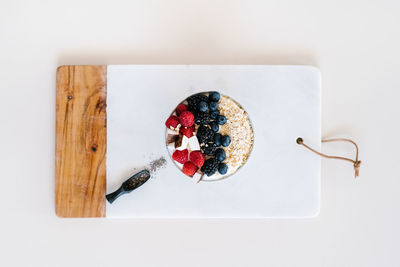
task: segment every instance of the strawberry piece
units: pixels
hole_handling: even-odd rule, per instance
[[[179,104],[176,109],[176,112],[178,116],[184,111],[188,110],[188,106],[184,104]]]
[[[179,118],[179,122],[180,122],[182,126],[187,127],[192,127],[190,126],[194,125],[194,115],[189,111],[184,111],[180,114]]]
[[[195,129],[194,125],[190,126],[192,127],[181,127],[180,132],[182,134],[189,138],[193,136],[193,133]]]
[[[179,118],[176,116],[172,115],[166,120],[165,124],[167,128],[171,128],[170,127],[176,128],[178,126],[179,122]]]
[[[192,151],[189,157],[191,162],[192,162],[198,167],[202,167],[205,161],[205,157],[203,153],[199,151]]]
[[[188,161],[188,150],[186,149],[184,150],[177,150],[172,154],[172,158],[176,161],[182,164],[183,164]]]
[[[195,164],[189,161],[187,162],[183,165],[183,169],[182,170],[184,174],[191,177],[197,172],[198,168]]]

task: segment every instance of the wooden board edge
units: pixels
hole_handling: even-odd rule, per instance
[[[63,218],[106,217],[106,201],[105,197],[106,189],[106,146],[107,124],[106,107],[107,65],[89,65],[64,65],[58,67],[56,73],[56,135],[55,212],[57,216]]]

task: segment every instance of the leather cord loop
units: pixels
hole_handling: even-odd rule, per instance
[[[304,143],[303,139],[300,137],[296,139],[297,144],[301,145],[305,147],[316,154],[322,157],[332,159],[337,159],[351,162],[353,165],[355,172],[355,177],[356,179],[359,175],[359,171],[361,163],[362,162],[358,159],[359,151],[357,144],[353,141],[349,139],[343,138],[324,139],[321,141],[322,143],[329,142],[335,142],[339,141],[348,142],[354,145],[356,149],[356,153],[355,160],[343,157],[337,156],[332,156],[324,154],[315,150]]]

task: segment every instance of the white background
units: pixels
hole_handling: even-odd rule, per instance
[[[0,266],[120,266],[124,264],[140,266],[399,266],[400,214],[399,122],[400,80],[400,2],[383,0],[290,1],[286,0],[262,1],[132,1],[10,1],[0,0],[0,159],[1,175]],[[55,68],[62,64],[311,64],[322,70],[322,132],[324,137],[343,136],[353,138],[360,144],[363,163],[359,180],[354,180],[352,165],[338,161],[324,160],[322,164],[322,199],[320,216],[314,219],[254,220],[148,220],[58,219],[54,210]],[[351,149],[347,145],[324,145],[324,151],[344,153],[351,157]]]

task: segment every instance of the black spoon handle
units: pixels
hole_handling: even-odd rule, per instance
[[[150,172],[146,169],[143,170],[135,174],[125,181],[118,190],[114,192],[107,195],[106,194],[106,198],[110,204],[114,202],[117,198],[126,193],[130,193],[131,192],[145,183],[150,177]]]
[[[114,202],[117,198],[126,193],[127,193],[127,192],[123,190],[122,185],[119,189],[114,192],[111,193],[106,195],[106,198],[110,204]]]

